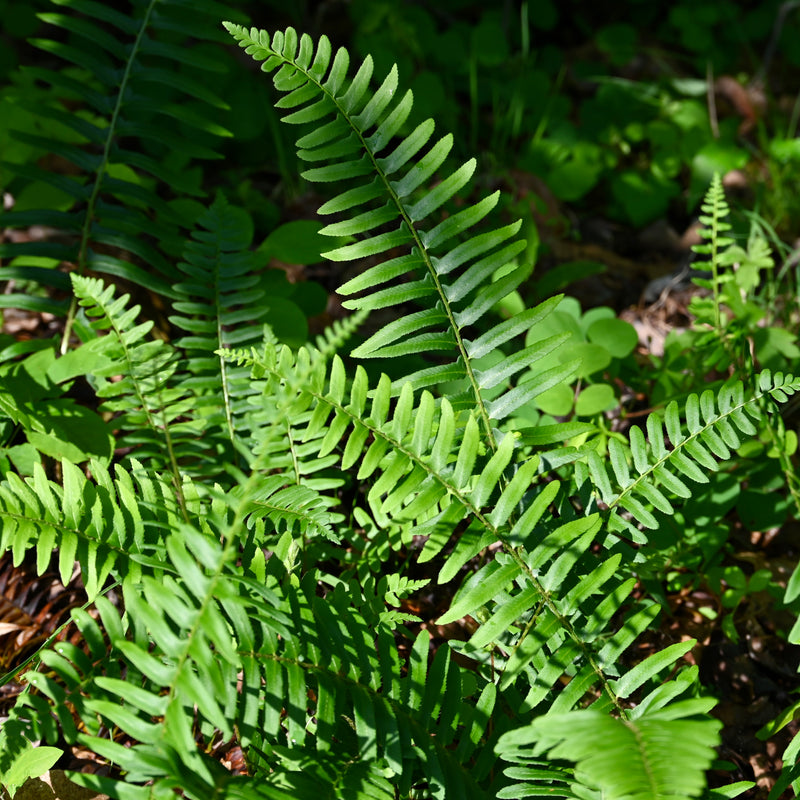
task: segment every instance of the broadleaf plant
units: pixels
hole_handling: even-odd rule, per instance
[[[337,187],[319,211],[333,219],[322,233],[352,239],[327,253],[333,261],[354,260],[363,269],[339,289],[356,313],[311,344],[292,350],[263,327],[265,298],[257,283],[246,215],[219,197],[197,220],[175,274],[173,325],[185,334],[173,341],[157,338],[130,298],[95,277],[72,275],[77,338],[61,376],[65,381],[85,355],[88,380],[119,426],[125,450],[80,468],[64,457],[57,471],[5,469],[0,489],[1,544],[18,565],[31,552],[41,572],[55,556],[65,583],[77,561],[92,607],[71,613],[83,646],[64,641],[40,650],[11,716],[16,741],[87,748],[110,765],[103,774],[81,773],[74,780],[114,798],[353,798],[708,798],[705,776],[721,739],[695,668],[684,661],[693,641],[636,650],[661,613],[659,604],[637,589],[659,514],[669,516],[800,384],[791,374],[764,371],[691,396],[601,446],[590,423],[518,426],[514,413],[548,389],[572,381],[581,364],[545,360],[565,336],[526,339],[526,334],[556,310],[558,296],[499,321],[493,310],[531,276],[517,222],[478,231],[497,207],[497,194],[458,208],[453,199],[468,187],[476,162],[447,168],[452,137],[432,141],[433,122],[406,128],[414,97],[401,91],[396,67],[373,90],[371,58],[351,70],[347,51],[289,30],[273,34],[225,23],[232,37],[273,76],[286,122],[305,126],[297,143],[307,179]],[[432,615],[439,626],[459,626],[462,636],[434,642],[411,602],[432,586],[450,603]],[[241,747],[245,767],[232,774],[212,756],[222,740]],[[390,308],[392,319],[344,354],[373,311]],[[0,751],[0,775],[18,774],[27,748]],[[723,796],[735,797],[748,786],[732,783]],[[379,369],[391,359],[393,378]]]

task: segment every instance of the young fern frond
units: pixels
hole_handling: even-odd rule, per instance
[[[282,119],[289,124],[314,123],[314,131],[298,139],[298,157],[315,165],[302,174],[312,181],[356,184],[320,207],[320,213],[346,217],[321,229],[323,234],[365,237],[325,254],[329,259],[342,261],[382,255],[400,249],[404,254],[380,262],[340,288],[341,293],[362,295],[345,303],[346,307],[369,310],[413,303],[425,308],[389,323],[353,352],[360,358],[391,358],[411,353],[431,355],[436,365],[416,371],[392,387],[396,395],[404,382],[418,389],[448,381],[467,380],[467,393],[451,398],[455,407],[477,407],[484,440],[494,448],[493,426],[536,395],[536,380],[506,390],[490,403],[483,397],[486,391],[502,385],[535,361],[535,348],[528,348],[498,369],[479,374],[476,360],[520,335],[552,309],[552,301],[496,325],[483,334],[472,335],[489,311],[531,274],[529,265],[517,266],[496,279],[494,275],[521,254],[526,242],[517,238],[519,222],[460,241],[497,203],[499,192],[450,216],[435,213],[469,182],[476,166],[472,159],[429,189],[423,188],[443,166],[453,144],[450,134],[428,146],[435,124],[429,119],[397,141],[414,103],[411,92],[395,97],[399,77],[395,66],[375,93],[368,91],[373,68],[370,56],[360,65],[352,79],[348,79],[349,53],[341,47],[334,57],[330,43],[323,35],[315,48],[307,34],[299,38],[292,28],[269,37],[268,33],[225,22],[227,30],[266,71],[278,70],[273,80],[277,89],[287,94],[276,105],[292,111]],[[552,381],[567,380],[573,372],[564,366]]]
[[[701,207],[702,213],[699,218],[703,226],[700,233],[705,243],[696,245],[692,248],[696,253],[708,255],[712,276],[711,281],[697,281],[699,285],[711,289],[713,296],[713,326],[716,333],[721,336],[723,332],[721,315],[719,266],[721,262],[720,255],[721,251],[735,242],[732,237],[723,234],[731,229],[731,224],[726,220],[730,213],[720,175],[715,172],[710,186],[705,196]]]
[[[730,380],[716,393],[709,389],[700,395],[692,394],[686,400],[683,412],[685,423],[681,422],[681,410],[676,402],[671,402],[665,411],[663,422],[653,413],[647,419],[647,440],[641,428],[631,427],[629,449],[614,438],[608,441],[609,468],[594,450],[589,453],[588,462],[591,478],[603,503],[611,510],[610,529],[625,532],[637,543],[647,542],[646,535],[627,518],[625,511],[646,529],[657,529],[658,522],[645,503],[666,514],[674,514],[674,508],[668,494],[688,499],[693,494],[685,479],[706,484],[708,471],[717,471],[719,461],[727,461],[743,442],[742,436],[751,437],[757,434],[755,423],[763,417],[761,405],[765,396],[783,403],[800,389],[800,378],[764,370],[756,379],[757,390],[746,395],[742,382]]]

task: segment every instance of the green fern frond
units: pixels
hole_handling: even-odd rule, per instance
[[[560,489],[557,481],[532,492],[540,461],[534,457],[519,464],[512,479],[503,485],[504,472],[516,456],[516,437],[506,434],[494,452],[482,448],[476,416],[455,412],[446,397],[437,405],[430,394],[423,391],[417,403],[408,383],[392,405],[390,381],[384,376],[372,392],[361,367],[347,388],[342,361],[335,357],[328,372],[324,361],[311,354],[294,356],[285,348],[250,357],[257,375],[268,375],[292,394],[292,418],[306,421],[301,437],[322,456],[339,449],[343,470],[358,464],[357,480],[370,482],[367,500],[380,524],[413,524],[415,534],[426,539],[419,561],[425,562],[439,555],[461,523],[466,523],[440,571],[439,583],[452,581],[467,562],[492,545],[501,544],[506,552],[484,566],[462,587],[451,609],[439,619],[441,625],[471,614],[485,621],[464,653],[480,662],[478,651],[502,636],[510,625],[538,608],[534,631],[517,630],[513,642],[503,641],[508,656],[496,655],[507,686],[536,658],[538,668],[550,677],[537,679],[537,686],[545,688],[537,703],[576,659],[587,658],[587,670],[599,684],[608,684],[600,660],[614,661],[610,654],[624,651],[651,619],[645,614],[628,623],[618,638],[594,652],[591,642],[600,637],[633,588],[627,583],[618,591],[614,579],[621,555],[592,566],[589,562],[571,572],[600,532],[600,517],[578,518],[536,538],[537,525]],[[609,592],[597,615],[587,598]],[[530,546],[530,555],[511,544],[522,540]],[[488,624],[483,606],[498,607]]]
[[[301,583],[284,572],[278,557],[245,564],[244,576],[231,567],[238,556],[228,523],[208,517],[216,533],[209,536],[187,525],[176,525],[166,539],[162,574],[123,582],[126,613],[122,619],[106,600],[100,604],[102,625],[84,612],[74,616],[90,646],[92,659],[75,646],[41,653],[47,672],[31,673],[29,683],[64,710],[65,739],[86,745],[127,772],[125,792],[153,781],[161,792],[173,790],[178,779],[187,798],[209,797],[226,783],[225,774],[197,747],[189,708],[195,710],[203,737],[232,734],[234,724],[244,748],[256,743],[263,753],[271,753],[265,783],[278,789],[296,784],[294,761],[319,756],[323,773],[337,763],[360,761],[366,766],[380,761],[407,793],[413,780],[425,777],[431,797],[445,798],[452,790],[471,797],[485,797],[470,770],[471,759],[481,749],[496,694],[488,685],[474,702],[461,690],[461,671],[443,647],[428,668],[429,635],[423,630],[413,643],[408,674],[400,678],[399,655],[389,626],[376,630],[354,610],[345,590],[318,597],[313,573]],[[108,728],[123,731],[138,743],[129,749],[102,735]],[[33,730],[46,710],[37,704],[31,709]],[[471,733],[455,750],[451,747],[463,725]],[[88,783],[121,792],[122,785],[90,779]],[[85,729],[78,728],[67,709],[70,705]],[[295,756],[279,757],[287,746]]]
[[[276,105],[292,111],[282,119],[289,124],[314,123],[314,131],[298,139],[299,157],[315,165],[302,174],[307,180],[356,184],[323,205],[319,213],[343,215],[347,218],[323,228],[322,234],[364,237],[324,255],[334,260],[356,260],[400,249],[404,254],[385,260],[344,285],[339,292],[362,295],[345,303],[347,307],[369,310],[409,303],[424,304],[424,309],[389,323],[354,351],[355,357],[386,358],[410,354],[430,354],[437,363],[403,378],[415,389],[459,379],[467,380],[468,394],[451,399],[456,407],[477,406],[486,443],[493,447],[492,422],[502,420],[537,394],[537,381],[522,383],[489,403],[483,394],[501,385],[535,361],[535,347],[527,350],[498,369],[476,374],[475,359],[514,339],[553,309],[553,300],[492,327],[487,333],[468,338],[490,310],[529,276],[530,266],[518,266],[495,280],[493,276],[524,250],[525,242],[515,238],[520,222],[461,241],[462,236],[485,218],[498,202],[497,193],[448,217],[436,212],[471,180],[476,161],[469,161],[428,189],[423,188],[444,165],[453,143],[450,134],[429,145],[435,124],[429,119],[399,141],[395,141],[412,109],[412,92],[396,96],[398,75],[395,67],[375,92],[368,91],[373,68],[369,56],[348,80],[349,55],[340,47],[334,58],[329,40],[323,36],[315,47],[308,35],[298,36],[293,29],[273,34],[225,22],[230,35],[267,71],[276,70],[275,87],[286,94]],[[391,388],[394,395],[401,390],[400,382]],[[552,379],[564,380],[568,370]]]
[[[32,477],[24,480],[10,472],[0,486],[0,548],[13,553],[15,566],[19,564],[27,551],[36,549],[38,572],[43,572],[57,551],[61,581],[67,585],[77,560],[88,596],[94,600],[109,576],[139,578],[143,564],[151,561],[162,529],[175,525],[181,516],[173,487],[143,472],[140,465],[134,460],[131,473],[117,465],[114,479],[98,461],[91,462],[92,480],[88,480],[81,470],[66,461],[62,461],[63,485],[49,480],[37,465]]]
[[[341,515],[332,515],[328,508],[330,501],[309,487],[300,484],[285,486],[285,477],[272,475],[259,480],[257,489],[247,492],[239,511],[253,526],[268,518],[272,527],[271,534],[285,526],[290,532],[296,525],[301,535],[305,537],[322,536],[337,543],[339,539],[332,527],[332,522],[341,520]],[[234,495],[239,494],[234,488]],[[257,539],[263,539],[260,534]]]
[[[175,341],[174,346],[184,354],[182,369],[186,376],[180,383],[193,394],[193,418],[203,421],[206,462],[211,452],[220,462],[235,461],[238,453],[250,451],[255,420],[255,406],[249,401],[259,393],[259,386],[251,382],[248,371],[221,357],[217,351],[238,347],[251,347],[261,342],[268,309],[263,289],[259,288],[259,258],[250,249],[253,233],[252,221],[247,213],[230,205],[220,194],[211,206],[198,219],[178,265],[184,280],[175,284],[174,290],[181,297],[172,305],[176,312],[169,320],[187,334]],[[227,439],[225,446],[213,447],[210,437]],[[205,466],[203,471],[207,480],[211,475]]]
[[[93,372],[97,385],[97,395],[104,400],[101,410],[118,414],[117,427],[130,433],[128,443],[138,445],[137,456],[161,460],[166,453],[166,462],[178,486],[181,481],[175,440],[188,424],[178,422],[179,418],[189,416],[193,404],[185,388],[174,388],[178,357],[176,350],[162,339],[145,339],[153,325],[152,321],[134,325],[140,306],[128,307],[129,295],[114,298],[114,286],[104,286],[102,280],[73,274],[72,279],[75,297],[91,321],[91,329],[104,332],[93,343],[91,348],[105,360]],[[190,420],[190,440],[201,432],[196,423]]]
[[[697,698],[674,703],[666,710],[640,715],[634,720],[619,719],[591,710],[546,714],[528,726],[503,735],[498,743],[498,753],[507,761],[526,764],[547,752],[549,759],[561,759],[576,763],[574,777],[571,781],[565,772],[553,776],[545,770],[507,769],[509,777],[526,779],[498,793],[499,798],[532,797],[537,790],[551,795],[554,779],[566,780],[595,791],[608,800],[675,800],[698,797],[705,787],[705,773],[714,759],[722,722],[705,716],[715,702]],[[570,793],[560,796],[567,797],[584,796]]]
[[[728,382],[716,393],[709,389],[699,396],[692,394],[687,398],[683,412],[686,421],[681,421],[681,410],[676,402],[672,402],[665,411],[663,423],[655,413],[647,418],[647,440],[639,427],[631,427],[629,450],[615,438],[609,441],[608,450],[610,470],[594,450],[589,454],[588,463],[590,475],[602,502],[613,512],[610,521],[612,530],[625,531],[635,542],[646,543],[646,535],[626,517],[626,512],[644,528],[655,529],[659,524],[645,503],[666,514],[675,513],[670,495],[691,498],[692,492],[686,482],[707,483],[707,471],[717,471],[719,461],[729,460],[745,438],[757,434],[755,423],[763,417],[760,405],[765,396],[782,403],[800,389],[800,380],[789,375],[764,371],[756,379],[758,390],[746,395],[742,382]]]
[[[177,276],[171,257],[179,255],[186,220],[169,204],[162,189],[188,196],[203,195],[190,164],[218,157],[215,144],[229,132],[215,121],[227,106],[203,81],[202,74],[220,69],[213,57],[199,49],[182,46],[188,36],[201,41],[217,38],[213,32],[218,10],[213,2],[184,3],[177,0],[139,3],[129,14],[89,0],[52,0],[64,10],[38,14],[43,21],[57,29],[56,37],[33,39],[30,43],[67,68],[28,67],[27,75],[47,87],[48,102],[37,102],[35,114],[48,122],[47,131],[68,131],[61,139],[55,134],[32,139],[29,130],[14,134],[45,152],[61,157],[76,168],[76,176],[61,175],[34,165],[3,162],[3,166],[22,183],[40,182],[56,188],[70,199],[67,211],[5,212],[0,225],[21,229],[31,224],[31,214],[67,235],[44,243],[47,257],[72,264],[79,275],[89,270],[129,280],[165,297],[175,297],[171,284]],[[56,269],[42,270],[31,264],[31,258],[46,253],[34,243],[0,244],[0,258],[15,259],[16,276],[55,285],[60,275]],[[62,349],[68,345],[71,313]]]

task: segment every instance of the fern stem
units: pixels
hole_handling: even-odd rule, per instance
[[[525,574],[550,612],[557,618],[561,627],[578,647],[600,683],[602,690],[614,707],[621,718],[627,719],[627,711],[611,687],[610,682],[603,669],[594,656],[591,646],[581,638],[568,618],[561,613],[550,592],[544,587],[517,548],[503,542],[502,546],[504,551],[510,556]],[[523,641],[521,636],[517,646]]]
[[[91,230],[95,215],[95,209],[100,193],[110,158],[110,154],[125,93],[135,61],[135,57],[140,48],[142,39],[148,27],[151,15],[158,0],[150,0],[146,8],[134,43],[125,61],[125,65],[108,127],[101,161],[97,168],[91,194],[88,200],[81,230],[81,238],[77,260],[77,272],[82,275],[86,272],[88,251],[91,237]],[[78,307],[77,299],[73,294],[66,319],[59,352],[63,355],[68,351],[71,333]]]

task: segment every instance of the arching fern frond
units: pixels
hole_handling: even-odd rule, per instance
[[[270,378],[267,385],[280,385],[293,400],[285,406],[299,423],[304,443],[321,456],[338,451],[343,470],[358,465],[357,480],[370,483],[367,498],[378,523],[410,526],[425,543],[419,558],[421,563],[439,556],[446,547],[451,548],[438,576],[440,584],[455,580],[469,561],[491,546],[501,546],[499,552],[464,583],[449,611],[438,620],[443,625],[469,615],[484,623],[465,646],[451,645],[479,663],[488,664],[487,645],[501,645],[493,654],[494,668],[503,675],[501,687],[510,687],[525,670],[536,670],[537,678],[522,707],[530,709],[542,702],[565,672],[577,668],[581,679],[572,685],[570,708],[595,686],[604,688],[612,705],[617,702],[606,671],[653,619],[649,610],[633,612],[622,629],[608,640],[608,624],[627,601],[633,584],[616,575],[622,556],[619,552],[601,560],[589,552],[602,528],[599,515],[562,520],[562,524],[538,525],[561,489],[557,480],[536,489],[539,458],[519,459],[516,436],[505,435],[494,452],[482,446],[477,416],[454,410],[446,397],[438,403],[424,390],[417,401],[408,383],[393,402],[390,381],[385,375],[371,393],[365,372],[359,367],[349,388],[341,360],[335,357],[329,366],[312,352],[301,350],[295,358],[287,348],[269,348],[262,354],[230,354],[253,364],[254,374]],[[506,471],[516,461],[512,479],[505,481]]]
[[[758,433],[754,422],[762,418],[761,403],[766,396],[783,403],[800,389],[800,378],[764,370],[757,378],[757,391],[746,394],[741,381],[725,383],[716,393],[709,388],[699,396],[692,393],[687,399],[682,414],[677,402],[671,402],[665,411],[663,423],[655,413],[647,418],[647,440],[640,427],[631,427],[629,448],[614,439],[609,440],[608,450],[610,469],[593,450],[588,457],[589,472],[600,499],[612,512],[610,524],[612,530],[625,531],[635,542],[646,542],[645,534],[627,517],[626,512],[645,529],[655,529],[659,524],[645,503],[666,514],[675,513],[669,495],[688,498],[693,494],[686,482],[707,483],[706,472],[718,470],[718,462],[728,460],[741,445],[744,437],[750,437]]]
[[[291,124],[314,123],[314,130],[297,141],[299,158],[314,164],[302,174],[310,181],[348,183],[352,186],[322,206],[319,213],[345,217],[321,230],[323,234],[364,237],[325,255],[334,260],[354,260],[399,251],[403,254],[384,260],[340,288],[340,293],[362,295],[346,302],[347,307],[371,310],[415,302],[426,307],[389,323],[353,352],[361,358],[388,358],[410,354],[430,354],[434,364],[402,379],[416,389],[454,380],[467,380],[466,394],[451,399],[455,407],[476,406],[486,443],[493,448],[492,421],[502,420],[537,394],[537,381],[527,382],[505,391],[489,404],[483,393],[498,386],[506,388],[509,380],[536,360],[541,344],[524,350],[498,368],[478,374],[476,360],[521,334],[551,311],[557,300],[549,301],[473,336],[488,312],[528,277],[531,267],[514,261],[526,245],[516,237],[520,222],[462,240],[463,236],[488,215],[498,202],[498,193],[449,216],[441,214],[441,207],[469,182],[476,166],[472,159],[429,188],[425,188],[444,165],[453,143],[450,134],[429,145],[435,124],[429,119],[398,141],[413,104],[411,91],[395,97],[399,77],[394,67],[375,93],[368,91],[374,65],[369,56],[348,79],[349,54],[341,47],[334,57],[330,43],[324,35],[315,46],[306,34],[299,38],[292,28],[273,34],[225,22],[227,30],[266,71],[276,70],[275,87],[286,94],[276,105],[291,110],[282,120]],[[549,377],[556,383],[573,374],[568,364]],[[393,387],[393,394],[400,392],[400,382]]]
[[[326,784],[356,785],[362,779],[386,788],[388,777],[406,793],[417,780],[427,780],[429,797],[486,797],[472,773],[475,757],[481,753],[496,694],[491,685],[476,694],[443,647],[428,669],[429,635],[423,630],[414,641],[406,676],[400,677],[400,656],[389,625],[372,626],[356,611],[345,587],[319,598],[313,572],[301,582],[285,571],[282,559],[291,547],[291,536],[286,533],[267,562],[260,551],[238,567],[235,528],[210,513],[205,522],[208,533],[177,523],[166,537],[162,573],[123,581],[126,613],[122,619],[107,601],[100,604],[103,628],[85,612],[74,616],[92,651],[90,659],[75,645],[41,655],[47,671],[31,674],[28,681],[63,710],[71,706],[81,726],[66,711],[62,734],[69,743],[81,743],[127,772],[125,785],[92,774],[81,781],[114,795],[140,797],[147,783],[155,784],[156,797],[179,786],[189,798],[238,797],[229,775],[199,749],[195,737],[208,744],[215,735],[231,736],[235,727],[242,746],[253,750],[260,783],[277,790],[294,788],[293,798],[312,798]],[[43,725],[49,707],[38,702],[30,707],[30,729],[47,740],[57,732]],[[103,734],[111,729],[124,732],[137,742],[132,748],[124,746]],[[303,780],[295,765],[314,759],[319,762]],[[383,784],[373,773],[375,763],[383,763]]]

